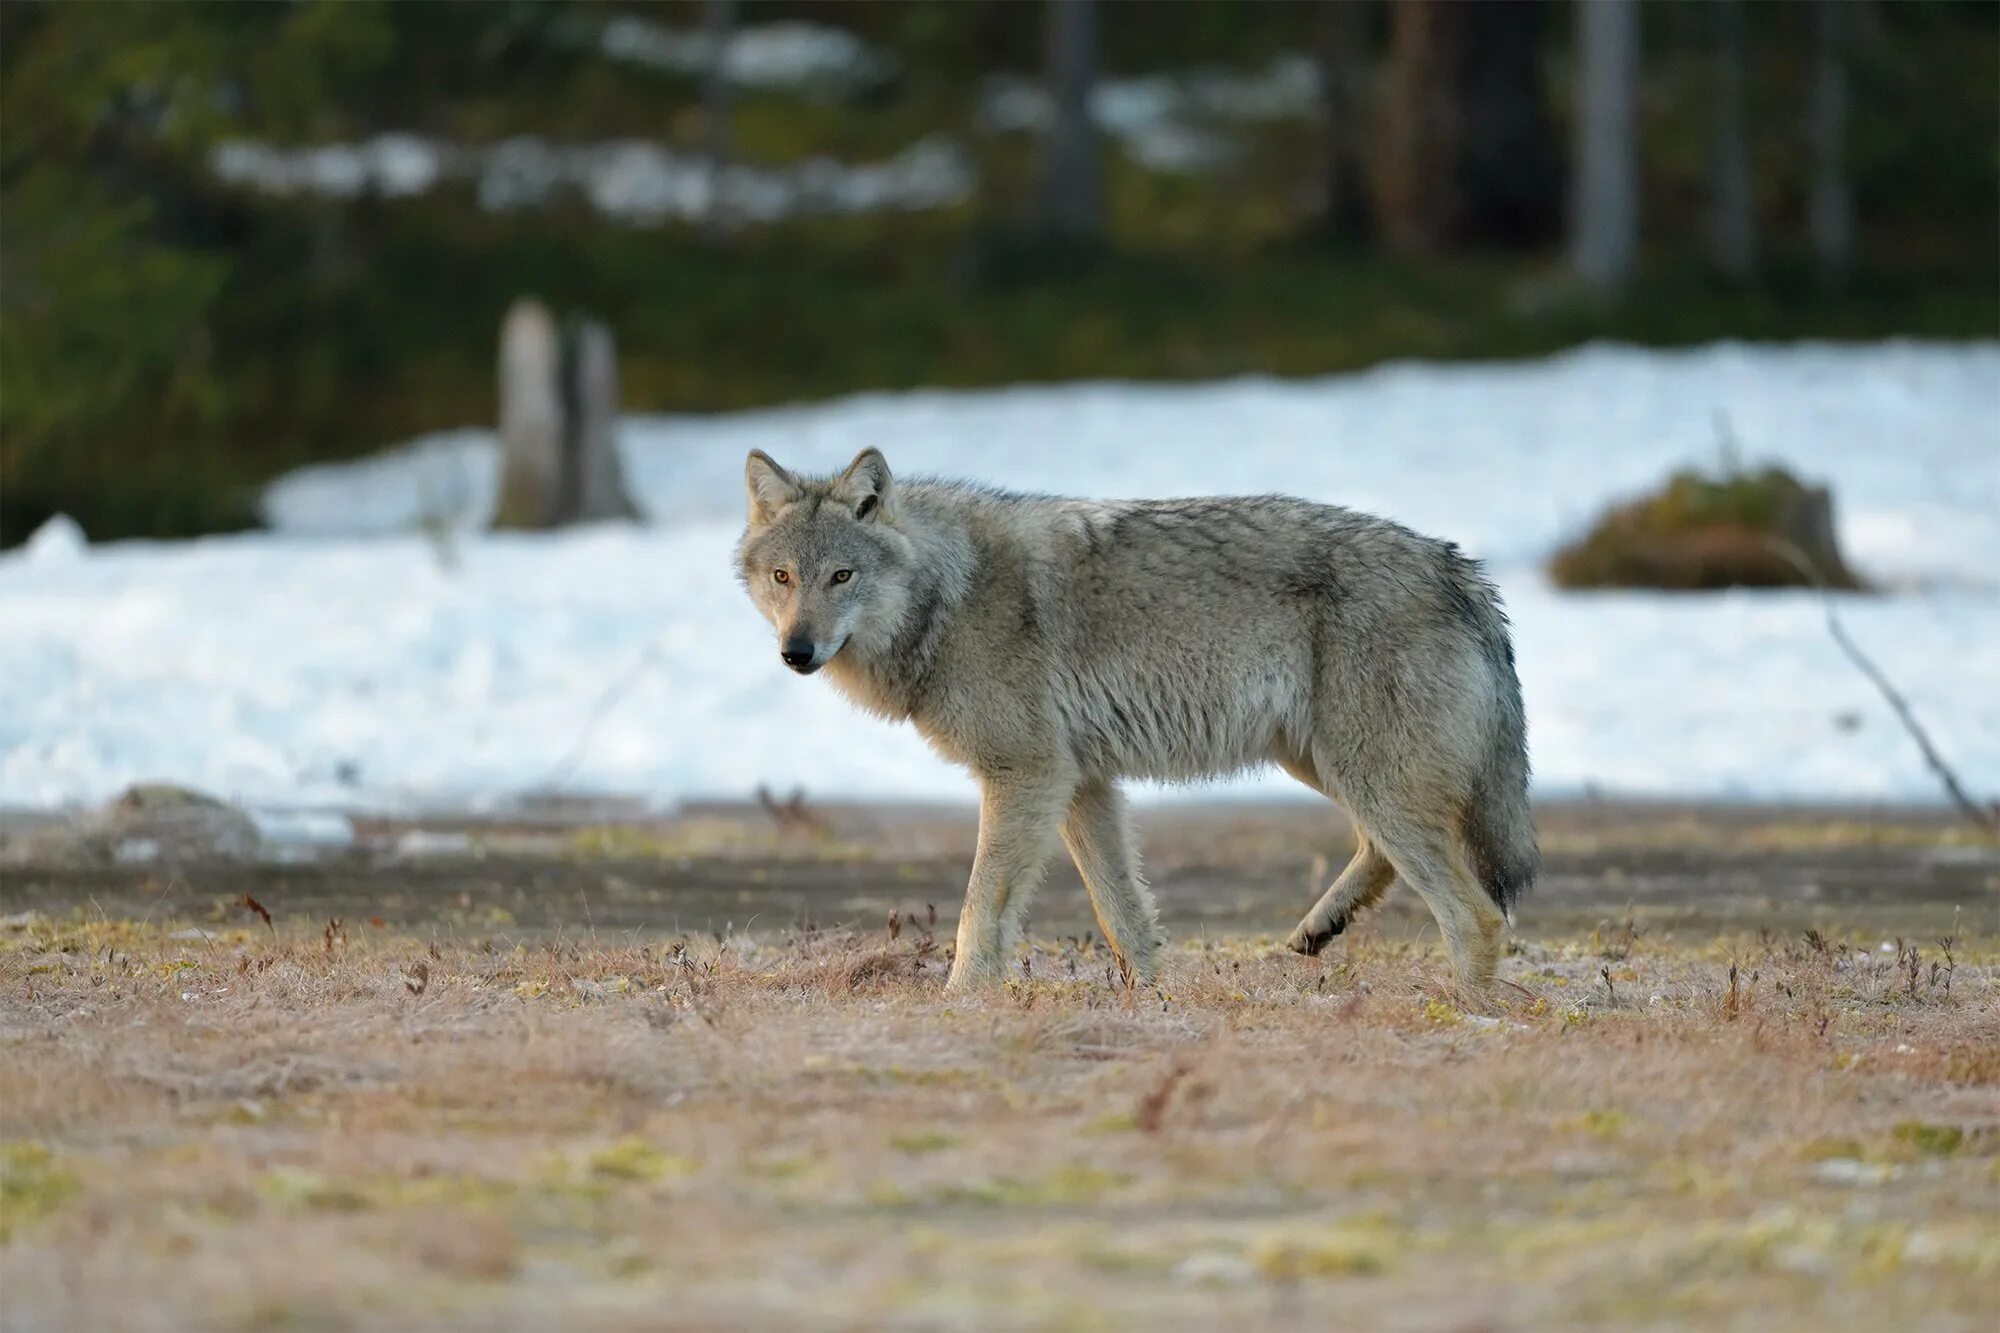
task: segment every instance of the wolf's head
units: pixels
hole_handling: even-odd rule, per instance
[[[908,605],[911,543],[897,525],[897,505],[888,464],[878,449],[866,449],[835,479],[796,477],[761,451],[753,450],[747,460],[748,525],[738,547],[739,575],[760,612],[777,629],[781,659],[799,674],[811,674],[849,646],[865,654],[888,647]]]

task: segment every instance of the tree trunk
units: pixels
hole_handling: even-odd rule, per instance
[[[1853,208],[1845,161],[1847,105],[1846,54],[1846,11],[1850,0],[1816,0],[1815,66],[1810,117],[1810,134],[1813,162],[1809,225],[1812,246],[1823,283],[1837,287],[1845,278],[1853,255]]]
[[[1318,57],[1324,142],[1321,189],[1317,229],[1326,240],[1346,244],[1363,244],[1373,239],[1374,221],[1361,145],[1366,128],[1368,25],[1371,7],[1362,0],[1322,0]]]
[[[1452,81],[1444,73],[1448,66],[1446,6],[1401,0],[1392,7],[1388,82],[1376,194],[1383,239],[1390,249],[1407,254],[1430,253],[1442,243],[1444,230],[1441,198],[1445,186],[1453,179],[1454,133],[1459,119],[1453,106]]]
[[[1503,4],[1476,0],[1403,0],[1392,8],[1390,75],[1377,193],[1382,230],[1391,247],[1405,253],[1430,253],[1448,246],[1538,247],[1560,234],[1562,211],[1562,163],[1546,102],[1541,59],[1543,5],[1537,0]]]
[[[1040,206],[1040,227],[1047,236],[1071,240],[1092,240],[1101,235],[1103,206],[1099,142],[1090,104],[1097,68],[1095,0],[1049,0],[1047,15],[1047,77],[1054,114],[1046,141],[1043,191]]]
[[[1449,233],[1455,243],[1522,249],[1558,244],[1561,238],[1564,212],[1562,151],[1548,103],[1542,61],[1546,6],[1538,0],[1496,4],[1483,0],[1463,0],[1465,42],[1460,59],[1459,77],[1465,126],[1459,164],[1461,181],[1458,204]]]
[[[708,189],[703,232],[712,241],[726,237],[732,225],[725,188],[731,153],[731,85],[727,62],[728,51],[735,29],[735,0],[706,0],[704,11],[704,32],[709,44],[711,62],[704,82],[704,155]]]
[[[1574,122],[1576,171],[1571,218],[1572,263],[1579,276],[1601,292],[1614,294],[1628,281],[1636,253],[1638,227],[1635,106],[1638,71],[1639,17],[1636,0],[1584,0],[1576,6],[1578,75]]]
[[[1748,141],[1747,62],[1743,0],[1715,0],[1710,9],[1716,20],[1715,79],[1715,136],[1712,161],[1711,238],[1713,260],[1719,271],[1735,279],[1748,279],[1756,265],[1754,202]]]

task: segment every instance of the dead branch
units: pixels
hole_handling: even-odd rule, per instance
[[[659,660],[662,650],[662,642],[655,640],[647,644],[628,670],[608,686],[595,702],[571,748],[555,766],[544,780],[544,785],[551,789],[560,789],[569,778],[586,753],[598,727],[621,700]]]
[[[1950,800],[1967,819],[1984,829],[2000,829],[2000,807],[1982,805],[1971,796],[1914,715],[1906,699],[1848,635],[1838,617],[1832,593],[1816,563],[1794,544],[1774,536],[1766,538],[1775,550],[1796,566],[1819,589],[1828,632],[1841,651],[1877,689],[1919,748],[1926,763],[1939,780]]]

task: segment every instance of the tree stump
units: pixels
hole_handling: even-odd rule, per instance
[[[524,299],[510,310],[503,325],[498,365],[502,472],[495,527],[540,530],[578,522],[639,517],[627,489],[617,446],[618,395],[615,346],[609,330],[599,322],[576,319],[561,336],[546,306]]]
[[[543,530],[558,522],[563,470],[564,413],[559,388],[561,357],[556,323],[545,306],[533,300],[516,301],[503,322],[498,362],[500,434],[502,469],[494,527]]]
[[[638,518],[638,512],[630,497],[617,447],[618,393],[615,345],[607,327],[596,321],[581,321],[571,327],[563,343],[564,487],[557,521],[565,523]]]

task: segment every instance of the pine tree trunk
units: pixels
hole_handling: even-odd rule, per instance
[[[1497,4],[1482,0],[1456,0],[1464,31],[1457,74],[1464,125],[1458,163],[1459,185],[1448,233],[1454,244],[1527,250],[1560,243],[1563,228],[1564,180],[1560,139],[1548,104],[1542,58],[1547,7],[1541,0],[1518,0]]]
[[[1754,201],[1748,141],[1747,60],[1743,0],[1715,0],[1710,9],[1716,23],[1715,75],[1716,79],[1715,111],[1716,123],[1712,162],[1711,237],[1713,262],[1722,273],[1739,280],[1750,277],[1756,266]]]
[[[1812,247],[1822,280],[1830,288],[1845,280],[1853,256],[1853,204],[1844,160],[1847,115],[1846,26],[1848,0],[1816,0],[1815,68],[1810,119],[1813,171],[1809,223]]]
[[[1452,179],[1457,122],[1453,81],[1446,75],[1452,63],[1449,24],[1443,5],[1402,2],[1392,7],[1388,84],[1376,192],[1382,236],[1390,249],[1407,254],[1432,253],[1443,242],[1442,186]]]
[[[1367,55],[1370,6],[1362,0],[1321,0],[1319,59],[1323,144],[1321,194],[1316,230],[1327,240],[1345,244],[1364,244],[1373,238],[1374,220],[1362,147],[1367,125]]]
[[[726,60],[735,28],[735,0],[706,0],[704,11],[704,32],[709,44],[711,61],[704,84],[704,156],[708,188],[707,204],[703,223],[705,235],[712,241],[727,236],[732,224],[725,188],[731,153],[731,83]]]
[[[1482,0],[1405,0],[1392,8],[1390,73],[1377,181],[1377,200],[1382,233],[1392,248],[1405,253],[1431,253],[1450,246],[1536,247],[1557,238],[1562,220],[1562,164],[1545,97],[1540,38],[1544,6],[1537,0],[1493,4]]]
[[[1578,78],[1575,102],[1575,175],[1571,219],[1572,263],[1578,275],[1604,294],[1619,291],[1629,279],[1636,253],[1638,228],[1635,111],[1639,40],[1637,0],[1584,0],[1576,6]]]
[[[1090,105],[1097,69],[1096,33],[1097,17],[1094,0],[1049,0],[1047,15],[1047,77],[1054,113],[1045,146],[1044,182],[1040,208],[1040,227],[1046,235],[1069,240],[1095,240],[1102,232],[1102,189],[1099,141]]]

